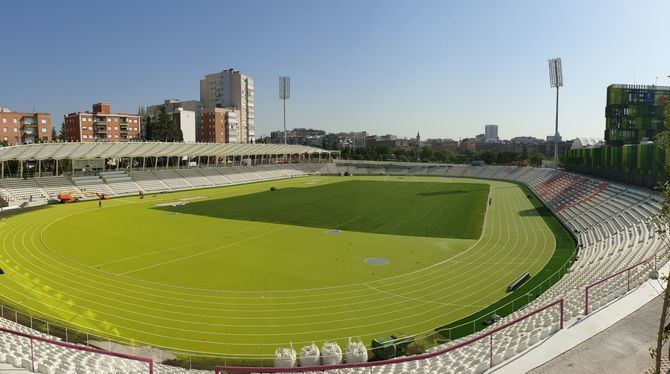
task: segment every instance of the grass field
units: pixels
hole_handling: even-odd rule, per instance
[[[0,294],[12,305],[44,319],[119,340],[214,356],[247,357],[273,353],[275,347],[333,340],[343,344],[349,336],[359,337],[368,345],[371,338],[400,334],[421,334],[467,317],[506,297],[505,287],[521,273],[539,274],[555,255],[557,227],[552,228],[522,188],[506,182],[465,179],[418,177],[308,177],[203,190],[115,199],[98,208],[96,202],[51,206],[8,217],[0,223],[0,266],[7,274],[0,276]],[[363,260],[373,257],[388,259],[388,265],[369,265]],[[489,195],[494,203],[487,205]]]

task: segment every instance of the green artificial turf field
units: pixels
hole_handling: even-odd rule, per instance
[[[0,293],[8,304],[53,322],[126,342],[212,356],[239,357],[271,355],[277,347],[292,343],[296,349],[312,342],[338,341],[342,346],[348,337],[360,337],[368,346],[372,338],[400,334],[431,334],[435,328],[459,321],[506,297],[505,287],[524,271],[537,275],[555,254],[556,238],[523,189],[512,183],[466,179],[415,177],[320,177],[290,179],[218,188],[109,200],[99,209],[96,202],[49,206],[10,216],[0,222],[0,266],[7,274],[0,276]],[[380,258],[389,262],[383,266],[365,263],[367,258]]]

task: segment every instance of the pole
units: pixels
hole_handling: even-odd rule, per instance
[[[287,143],[287,139],[286,124],[286,107],[285,102],[286,104],[286,99],[283,99],[283,119],[284,137],[284,142],[285,146]]]
[[[555,125],[554,146],[555,146],[554,153],[554,157],[555,169],[559,168],[558,167],[558,119],[559,97],[559,87],[557,84],[556,91],[556,104]]]

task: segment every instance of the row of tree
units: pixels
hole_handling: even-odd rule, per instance
[[[521,153],[507,152],[492,152],[488,151],[472,152],[472,151],[456,154],[448,150],[442,149],[435,149],[427,146],[420,148],[399,148],[393,149],[387,145],[378,145],[373,148],[354,148],[348,147],[341,150],[341,155],[343,159],[364,160],[389,161],[410,162],[429,162],[461,164],[470,162],[474,160],[480,160],[488,164],[504,165],[517,164],[536,166],[540,166],[544,157],[540,152],[534,151],[529,154],[526,148],[523,148]]]

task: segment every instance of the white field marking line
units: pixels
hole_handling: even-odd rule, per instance
[[[109,265],[139,258],[150,255],[153,255],[159,253],[163,253],[178,249],[195,245],[210,241],[219,239],[243,233],[254,229],[262,225],[252,225],[245,229],[227,233],[227,234],[220,235],[197,241],[191,242],[176,246],[156,250],[137,255],[131,256],[126,257],[111,261],[90,266],[88,267],[92,268]]]
[[[199,309],[203,309],[205,308],[201,308]],[[40,261],[39,258],[38,261]],[[209,310],[208,308],[207,310]],[[366,296],[367,296],[367,295],[366,294]]]
[[[178,258],[165,261],[142,267],[132,270],[120,273],[118,275],[124,275],[157,267],[168,264],[177,262],[191,258],[193,258],[222,249],[228,248],[257,238],[262,237],[280,230],[285,229],[285,227],[279,227],[260,234],[254,235],[241,240],[207,250]]]
[[[342,289],[352,287],[365,286],[365,284],[383,282],[388,283],[387,280],[412,275],[443,264],[468,252],[480,242],[486,231],[486,220],[484,220],[484,224],[479,239],[468,248],[454,256],[422,268],[410,272],[397,275],[368,282],[363,282],[344,285],[305,289],[283,290],[272,290],[244,291],[250,293],[281,293],[304,292],[309,292],[336,289]],[[234,293],[240,291],[220,290],[216,290],[197,288],[184,287],[133,278],[127,278],[134,282],[140,282],[167,287],[190,290],[224,293]],[[490,181],[491,182],[499,184],[509,184],[513,187],[518,187],[510,182]],[[84,267],[88,267],[88,265],[81,265]],[[116,274],[117,276],[121,276],[121,274]]]
[[[410,301],[419,302],[423,305],[424,304],[437,304],[441,306],[449,306],[468,307],[486,308],[489,305],[469,305],[449,303],[444,303],[432,300],[428,301],[420,299],[405,296],[382,290],[366,284],[366,287],[378,292],[390,295],[397,298],[402,298]],[[394,310],[395,315],[396,310]]]

